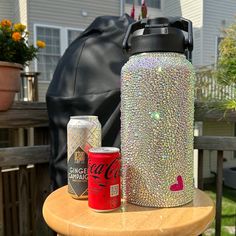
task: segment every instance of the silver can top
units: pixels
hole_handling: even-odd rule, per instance
[[[115,147],[94,147],[96,148],[91,148],[89,151],[89,152],[94,153],[107,153],[105,154],[111,153],[115,153],[120,152],[120,149]]]
[[[70,116],[70,119],[82,119],[89,120],[98,119],[98,116],[90,115],[86,115],[82,116]]]

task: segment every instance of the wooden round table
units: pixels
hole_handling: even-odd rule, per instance
[[[99,213],[95,212],[89,208],[87,200],[74,200],[67,192],[67,186],[65,186],[51,193],[45,201],[43,208],[43,215],[47,224],[60,235],[95,236],[151,236],[157,235],[164,236],[185,236],[199,235],[207,228],[214,218],[215,212],[214,206],[212,200],[203,192],[197,189],[195,191],[194,199],[192,203],[180,207],[172,208],[150,208],[142,207],[126,203],[122,204],[121,208],[115,211],[107,213]]]

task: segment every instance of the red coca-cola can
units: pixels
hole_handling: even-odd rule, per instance
[[[91,148],[88,153],[88,203],[90,208],[98,212],[105,212],[112,211],[120,207],[121,203],[120,171],[121,165],[120,151],[118,148],[110,147],[100,147],[98,148]]]

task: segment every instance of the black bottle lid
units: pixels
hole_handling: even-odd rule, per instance
[[[193,48],[192,22],[188,20],[181,17],[159,17],[161,18],[149,19],[143,19],[134,23],[130,25],[126,33],[125,38],[123,42],[123,48],[127,51],[132,55],[144,52],[170,52],[187,53],[189,59],[191,56],[191,52]],[[185,35],[183,31],[188,32]]]

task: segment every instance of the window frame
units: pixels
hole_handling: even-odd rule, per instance
[[[67,30],[66,35],[67,39],[66,37],[67,42],[66,40],[67,44],[67,48],[69,46],[68,43],[68,34],[69,30],[74,31],[80,31],[81,33],[85,30],[81,28],[80,28],[66,27],[66,32]]]
[[[224,39],[224,36],[218,35],[220,36],[216,36],[215,41],[215,67],[217,67],[217,65],[219,57],[219,46],[220,42]]]
[[[35,23],[33,26],[33,43],[36,48],[37,46],[37,27],[40,27],[54,29],[59,29],[60,45],[60,56],[62,56],[69,45],[68,44],[68,32],[69,30],[73,30],[83,32],[84,30],[83,28],[65,27],[56,25],[44,24],[39,23]],[[35,59],[33,64],[35,71],[38,71],[38,66],[37,59]],[[50,83],[51,80],[40,80],[39,78],[40,83]]]

